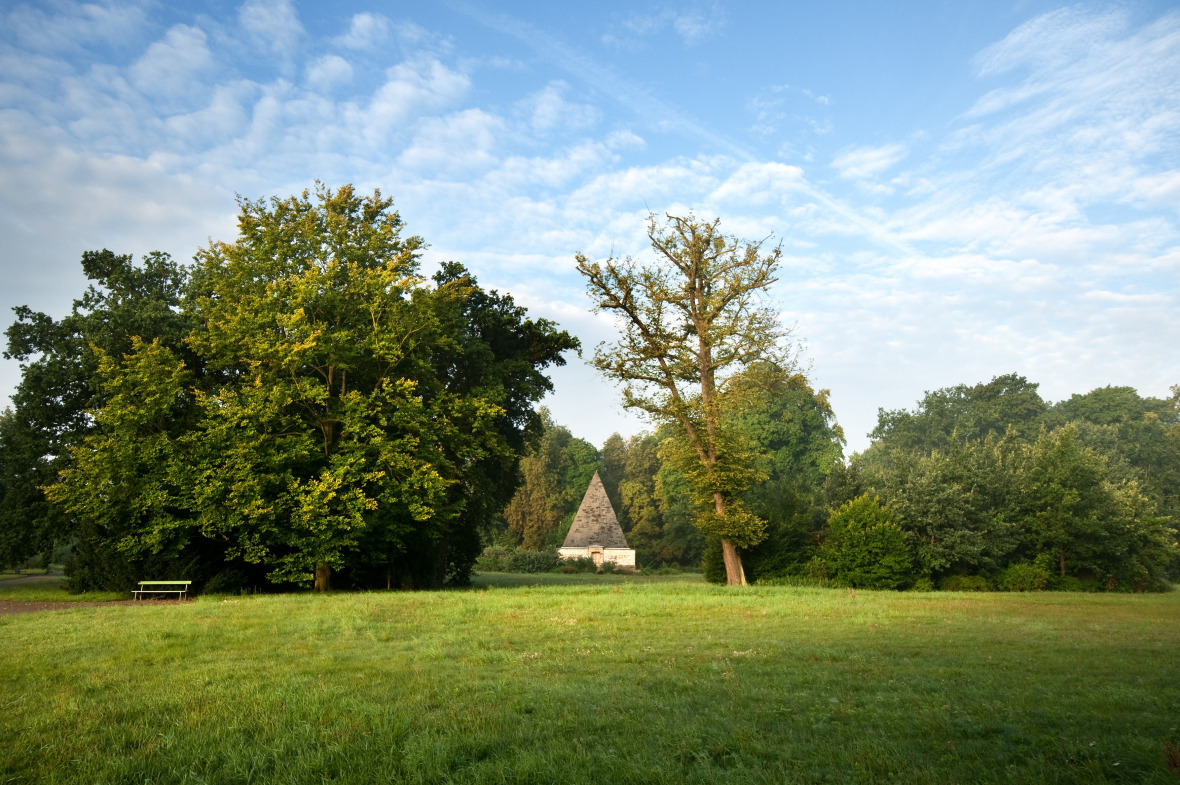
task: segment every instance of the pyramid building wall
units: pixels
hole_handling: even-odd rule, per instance
[[[620,566],[635,567],[635,551],[629,547],[597,471],[591,480],[574,520],[562,546],[558,550],[560,558],[592,558],[597,564],[612,562]]]

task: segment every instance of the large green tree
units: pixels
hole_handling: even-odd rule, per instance
[[[739,550],[761,542],[766,524],[746,507],[741,496],[758,478],[756,458],[738,432],[725,426],[722,412],[731,402],[730,378],[749,365],[767,360],[787,369],[786,331],[762,299],[775,277],[781,250],[762,251],[762,243],[743,241],[719,232],[719,221],[669,215],[664,223],[650,218],[647,232],[656,261],[642,266],[629,257],[595,262],[578,253],[577,270],[585,277],[594,310],[618,318],[621,334],[617,343],[599,345],[593,362],[601,373],[622,383],[624,406],[642,411],[658,423],[674,424],[682,441],[681,449],[667,453],[681,464],[700,504],[695,523],[721,539],[728,584],[746,583]]]
[[[333,571],[352,584],[418,586],[465,579],[478,550],[479,532],[510,494],[526,435],[539,426],[531,405],[551,387],[543,372],[578,342],[545,320],[530,321],[510,298],[482,290],[461,265],[444,264],[431,287],[418,274],[419,237],[404,237],[401,219],[379,192],[364,198],[347,186],[335,191],[323,187],[286,200],[242,201],[237,241],[212,244],[198,253],[180,310],[191,324],[181,353],[160,342],[135,340],[123,354],[100,353],[99,371],[106,397],[94,413],[94,430],[72,449],[73,463],[51,494],[58,503],[141,565],[171,550],[191,551],[190,543],[220,543],[222,560],[261,567],[270,581],[311,581],[324,590]]]

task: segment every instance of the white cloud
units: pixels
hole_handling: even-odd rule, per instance
[[[388,18],[380,14],[365,12],[354,15],[350,21],[349,30],[335,41],[346,48],[365,51],[375,49],[389,39],[391,31],[391,24]]]
[[[497,145],[497,137],[503,130],[504,124],[501,119],[478,109],[469,109],[441,118],[430,118],[422,123],[416,136],[399,157],[399,164],[411,170],[423,172],[428,176],[470,174],[472,170],[485,169],[497,163],[494,152]]]
[[[786,165],[779,163],[750,163],[741,166],[710,194],[709,199],[713,201],[751,205],[758,205],[766,203],[772,199],[780,202],[789,194],[798,194],[804,180],[802,171],[799,167]]]
[[[470,85],[468,77],[434,59],[419,59],[401,63],[387,70],[387,80],[376,90],[363,112],[351,108],[344,113],[350,116],[349,133],[357,133],[371,145],[386,142],[391,134],[415,114],[439,109],[449,105],[467,91]]]
[[[569,93],[569,85],[563,81],[557,80],[551,82],[543,89],[526,99],[525,106],[529,112],[532,129],[537,133],[544,134],[557,130],[566,132],[582,130],[597,123],[601,114],[596,107],[586,104],[567,101],[564,96]]]
[[[138,2],[114,2],[108,0],[98,2],[58,3],[44,3],[40,8],[30,4],[16,6],[0,17],[4,27],[13,35],[22,49],[55,54],[69,54],[78,48],[92,44],[115,45],[134,39],[147,27],[147,4]]]
[[[239,22],[254,44],[284,59],[294,55],[296,47],[304,36],[305,32],[291,0],[247,0],[239,9],[238,16]]]
[[[908,148],[902,144],[895,143],[875,147],[869,146],[852,148],[844,151],[831,162],[842,178],[856,180],[866,180],[874,178],[890,168],[908,155]]]
[[[307,83],[315,90],[322,93],[329,93],[338,86],[347,84],[353,80],[353,67],[343,58],[337,55],[325,55],[312,62],[307,68]]]
[[[201,29],[182,25],[177,25],[169,29],[162,40],[152,43],[143,55],[130,69],[131,82],[140,90],[150,95],[164,97],[184,96],[214,67],[213,57],[208,47],[206,34]]]

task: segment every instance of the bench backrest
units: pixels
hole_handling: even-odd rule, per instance
[[[179,580],[175,581],[140,581],[139,585],[191,585],[192,581],[190,580]]]

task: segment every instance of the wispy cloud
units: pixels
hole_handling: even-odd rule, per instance
[[[905,145],[896,143],[879,146],[856,147],[844,151],[832,161],[832,165],[842,178],[853,180],[868,180],[876,177],[889,169],[906,157],[908,150]]]
[[[568,83],[560,80],[550,82],[541,90],[526,99],[523,103],[530,117],[531,126],[536,133],[545,134],[555,130],[578,131],[593,125],[600,119],[601,113],[595,106],[589,104],[569,101],[566,97],[570,91]]]
[[[640,39],[668,30],[679,36],[686,45],[693,46],[710,37],[719,34],[725,26],[726,20],[725,12],[719,5],[710,4],[679,8],[665,7],[646,13],[633,13],[623,18],[601,37],[604,44],[618,46],[628,46],[636,44]]]
[[[115,2],[111,0],[99,0],[99,2],[13,5],[8,11],[0,13],[0,19],[21,48],[27,51],[48,54],[69,53],[77,48],[100,44],[105,47],[135,40],[148,25],[149,2]]]
[[[794,87],[786,84],[776,84],[760,89],[747,103],[747,108],[754,116],[753,132],[763,136],[773,134],[779,131],[784,122],[793,117],[804,122],[812,131],[823,133],[830,129],[831,125],[830,117],[826,115],[821,118],[814,117],[812,113],[819,106],[822,113],[832,102],[830,96],[814,94],[810,89]],[[799,107],[800,99],[807,104],[805,108]]]

